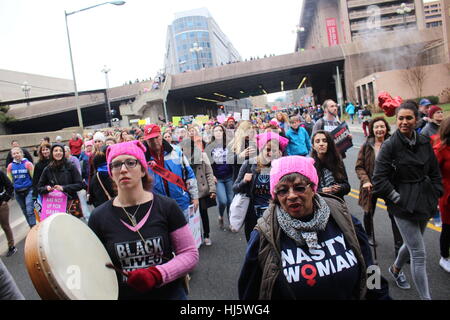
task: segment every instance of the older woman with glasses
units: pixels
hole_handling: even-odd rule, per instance
[[[244,300],[311,299],[347,300],[352,299],[389,299],[387,283],[383,278],[379,278],[379,289],[368,289],[366,282],[368,275],[367,267],[372,265],[372,258],[365,233],[360,222],[350,215],[344,201],[330,194],[317,193],[318,178],[313,159],[300,156],[288,156],[273,161],[270,174],[270,192],[272,196],[272,203],[259,220],[249,242],[244,263],[239,280],[239,298]]]
[[[103,243],[117,270],[122,269],[117,273],[119,284],[119,299],[145,299],[182,300],[186,299],[186,293],[183,287],[183,277],[195,267],[198,261],[198,251],[192,234],[182,211],[174,200],[151,192],[152,186],[152,180],[148,172],[148,167],[145,157],[145,148],[140,141],[132,141],[109,146],[106,153],[108,171],[117,189],[117,196],[99,206],[93,211],[89,221],[89,225]]]

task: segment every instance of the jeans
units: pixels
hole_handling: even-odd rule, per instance
[[[228,177],[230,178],[222,179],[217,179],[217,187],[216,185],[217,199],[220,218],[224,216],[225,209],[228,208],[228,216],[229,214],[229,209],[234,196],[233,187],[233,181],[232,177]]]
[[[425,246],[423,236],[425,230],[428,222],[427,220],[421,221],[412,221],[399,218],[394,216],[396,222],[403,239],[404,243],[400,249],[399,253],[395,262],[395,266],[400,270],[404,265],[410,256],[411,258],[411,273],[418,292],[422,300],[431,300],[426,269],[426,257]]]
[[[34,212],[34,202],[32,196],[33,190],[34,189],[30,187],[27,192],[19,192],[15,191],[15,198],[21,208],[24,215],[30,228],[34,226],[36,223],[36,218]]]

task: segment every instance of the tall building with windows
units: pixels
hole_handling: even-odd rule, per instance
[[[433,1],[431,2],[424,2],[424,14],[426,27],[429,28],[435,27],[442,26],[442,16],[441,1]]]
[[[311,49],[330,46],[352,42],[368,35],[372,35],[378,31],[392,31],[406,29],[417,29],[421,30],[425,28],[423,5],[422,0],[303,0],[302,9],[295,49],[299,51],[302,49]]]
[[[234,62],[242,60],[240,55],[227,37],[221,30],[206,8],[202,8],[174,14],[176,19],[168,27],[166,43],[165,66],[165,73],[169,74],[173,74],[202,69]]]

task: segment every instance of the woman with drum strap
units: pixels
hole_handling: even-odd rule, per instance
[[[106,154],[109,173],[117,189],[117,197],[104,203],[93,211],[88,224],[104,245],[116,269],[119,283],[119,299],[146,299],[183,300],[187,299],[185,290],[183,286],[183,277],[195,267],[198,262],[199,254],[192,234],[183,213],[174,200],[151,192],[152,181],[148,173],[148,166],[144,156],[145,148],[140,141],[132,141],[109,146]]]

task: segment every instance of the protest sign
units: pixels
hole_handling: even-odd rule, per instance
[[[332,131],[330,133],[334,139],[334,141],[338,150],[341,154],[345,153],[347,150],[353,146],[352,140],[350,136],[351,134],[347,125],[346,122],[342,122],[341,124]]]
[[[66,194],[57,190],[55,190],[47,194],[43,195],[42,202],[42,208],[40,214],[40,221],[42,221],[46,218],[55,213],[63,213],[67,211],[67,201],[68,199]]]

